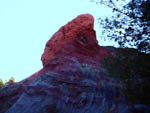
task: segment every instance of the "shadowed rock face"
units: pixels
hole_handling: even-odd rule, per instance
[[[120,52],[123,57],[125,55],[124,52],[129,54],[130,59],[137,58],[142,54],[134,50],[118,49],[111,47],[103,47],[99,46],[96,39],[96,35],[93,29],[94,21],[94,17],[88,14],[84,14],[79,16],[58,30],[47,43],[42,58],[43,68],[39,71],[22,81],[14,84],[11,84],[0,89],[0,113],[150,113],[150,106],[148,101],[145,103],[141,101],[130,101],[124,89],[127,89],[125,82],[121,79],[119,79],[117,75],[121,75],[118,70],[122,71],[121,65],[116,67],[117,71],[116,76],[110,76],[111,74],[109,69],[113,69],[105,66],[110,63],[111,65],[114,59]],[[149,78],[148,74],[149,72],[143,69],[144,77]],[[143,54],[142,58],[150,58],[149,55]],[[138,74],[137,68],[132,70]],[[147,69],[150,68],[146,65],[142,65]],[[108,58],[106,64],[104,65],[106,58]],[[136,87],[135,83],[132,90]],[[142,80],[139,85],[143,84]],[[135,53],[132,56],[131,53]],[[125,81],[129,79],[127,78]]]

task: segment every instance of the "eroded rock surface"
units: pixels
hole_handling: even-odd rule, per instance
[[[39,71],[22,81],[6,87],[7,88],[0,89],[0,113],[150,113],[150,108],[149,101],[144,102],[140,100],[141,101],[130,101],[127,96],[128,93],[133,94],[129,92],[125,92],[127,88],[125,83],[123,79],[118,77],[120,73],[118,70],[123,71],[121,67],[123,64],[117,66],[116,68],[118,73],[115,77],[110,72],[111,67],[103,64],[105,60],[110,62],[105,62],[111,65],[115,59],[119,52],[122,56],[126,55],[123,53],[126,52],[128,57],[128,50],[130,55],[129,58],[131,59],[140,58],[149,59],[150,57],[148,54],[143,56],[135,50],[118,49],[111,47],[102,47],[98,45],[95,32],[93,29],[94,22],[94,18],[89,14],[85,14],[79,16],[58,30],[47,43],[42,58],[43,68]],[[141,71],[146,74],[144,74],[144,78],[138,79],[134,77],[133,81],[132,90],[138,86],[143,84],[146,77],[149,79],[148,70],[149,69],[148,65],[143,65],[144,70]],[[130,71],[136,71],[137,75],[141,69],[138,65],[136,68]],[[2,103],[6,104],[10,102],[12,104],[5,108]],[[137,84],[137,80],[142,80],[142,81]],[[125,78],[125,81],[132,78]],[[149,89],[148,85],[145,89]],[[123,60],[127,58],[123,57],[123,59]],[[146,92],[145,95],[149,95]],[[144,94],[138,94],[142,96]],[[150,64],[149,61],[146,62]],[[139,64],[142,65],[143,62]],[[134,53],[133,55],[130,53]]]
[[[79,60],[84,61],[84,59],[92,58],[96,60],[100,60],[100,57],[102,57],[107,53],[99,45],[98,47],[98,42],[96,39],[96,34],[93,28],[94,26],[94,19],[92,15],[88,14],[84,14],[79,16],[64,26],[59,29],[51,38],[48,42],[47,41],[46,47],[42,56],[42,60],[43,66],[44,66],[48,65],[49,61],[55,58],[59,55],[68,56],[73,56],[78,58]]]

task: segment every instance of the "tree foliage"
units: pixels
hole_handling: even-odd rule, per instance
[[[13,77],[12,76],[9,80],[4,82],[1,78],[0,81],[0,88],[4,87],[3,86],[15,83],[15,78]]]
[[[4,81],[3,83],[2,79],[0,79],[0,88],[4,86]]]
[[[11,77],[7,83],[6,81],[6,84],[10,84],[15,83],[15,81],[14,77]]]
[[[125,95],[128,101],[133,103],[140,104],[150,105],[150,101],[147,99],[150,98],[149,92],[150,88],[149,82],[150,80],[149,72],[150,73],[149,65],[150,63],[150,54],[146,54],[138,52],[133,49],[129,50],[129,49],[120,48],[115,54],[112,58],[112,56],[105,57],[102,61],[102,67],[107,70],[108,74],[109,77],[119,79],[123,85],[123,87],[122,91]],[[146,61],[148,62],[145,62]]]
[[[103,29],[102,30],[102,37],[106,39],[108,39],[116,41],[120,46],[121,47],[130,47],[135,48],[142,52],[149,53],[150,53],[150,0],[132,0],[126,4],[126,0],[98,0],[97,3],[103,4],[107,6],[112,9],[113,15],[111,18],[105,17],[107,18],[99,18],[99,22]]]

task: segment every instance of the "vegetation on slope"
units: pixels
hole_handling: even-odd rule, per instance
[[[150,105],[150,101],[149,100],[150,96],[149,93],[150,87],[149,83],[150,79],[150,55],[149,55],[135,51],[134,49],[121,49],[112,56],[114,57],[106,57],[102,60],[102,64],[105,69],[107,70],[109,78],[110,77],[112,77],[120,80],[122,83],[124,87],[123,90],[123,92],[126,96],[128,101],[138,104],[143,104]]]

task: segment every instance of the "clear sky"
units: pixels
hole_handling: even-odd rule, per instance
[[[95,29],[97,33],[97,38],[100,45],[107,45],[107,44],[111,45],[111,43],[102,41],[99,36],[100,31],[98,21],[97,22],[98,17],[108,16],[111,14],[109,9],[103,6],[98,5],[95,3],[89,1],[91,0],[0,0],[0,78],[3,80],[7,80],[13,76],[17,82],[29,76],[37,71],[42,68],[41,56],[44,50],[46,43],[55,32],[63,25],[70,21],[77,16],[81,14],[89,13],[93,15],[95,19]]]

